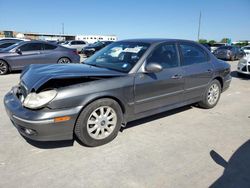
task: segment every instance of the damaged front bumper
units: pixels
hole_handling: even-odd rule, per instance
[[[29,138],[33,140],[42,141],[68,140],[73,139],[73,131],[75,123],[80,112],[83,106],[78,106],[73,108],[59,109],[53,109],[45,108],[37,110],[31,110],[24,107],[21,102],[16,95],[14,87],[10,92],[5,95],[4,99],[4,103],[6,111],[10,119],[14,125],[23,136]],[[66,121],[55,121],[65,116],[68,117]]]

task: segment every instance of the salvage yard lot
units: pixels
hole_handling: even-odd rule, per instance
[[[224,164],[217,154],[228,161],[233,154],[242,155],[238,165],[228,163],[224,176],[220,180],[226,180],[228,174],[233,173],[231,180],[238,179],[237,188],[249,181],[249,171],[239,169],[243,166],[250,168],[249,164],[250,152],[240,153],[239,147],[246,143],[250,146],[248,141],[250,136],[250,79],[237,77],[236,68],[237,62],[231,62],[233,79],[230,88],[223,93],[218,104],[214,109],[206,110],[191,105],[130,123],[124,131],[119,133],[118,137],[110,143],[100,147],[92,148],[84,147],[76,141],[48,142],[28,142],[19,134],[6,115],[2,101],[5,94],[14,85],[18,83],[20,73],[0,76],[0,98],[1,102],[0,109],[1,124],[0,141],[0,187],[106,187],[208,187],[221,177],[225,169],[216,163]]]

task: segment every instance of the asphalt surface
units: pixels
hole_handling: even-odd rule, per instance
[[[219,103],[215,108],[208,110],[201,109],[195,106],[188,106],[130,123],[124,131],[119,133],[118,137],[110,143],[100,147],[92,148],[84,147],[76,141],[48,142],[35,142],[27,141],[19,134],[6,115],[2,101],[5,93],[14,85],[18,83],[19,73],[12,74],[0,77],[0,97],[1,103],[0,108],[1,126],[0,137],[0,187],[54,187],[100,187],[104,188],[119,187],[175,187],[190,187],[194,188],[207,187],[249,187],[250,183],[249,177],[250,171],[250,145],[249,141],[250,133],[250,78],[238,78],[236,74],[236,62],[229,62],[232,66],[232,74],[233,78],[230,89],[223,93]]]

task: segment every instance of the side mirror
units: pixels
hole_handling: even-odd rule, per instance
[[[163,67],[158,63],[152,62],[148,63],[147,63],[145,67],[145,71],[148,73],[156,73],[162,71]]]
[[[20,48],[18,48],[16,49],[16,53],[17,53],[21,55],[22,53]]]

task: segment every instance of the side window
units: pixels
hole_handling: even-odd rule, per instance
[[[177,52],[175,45],[171,44],[163,44],[155,48],[152,53],[148,59],[147,62],[155,62],[161,64],[163,68],[167,68],[178,67],[179,62]]]
[[[205,51],[199,47],[194,45],[185,44],[181,44],[180,46],[182,55],[183,57],[183,61],[182,63],[185,67],[185,65],[189,65],[194,64],[207,62],[208,60],[208,59],[207,55]]]
[[[83,41],[78,41],[78,44],[85,44],[85,42]]]
[[[21,51],[35,51],[42,50],[42,44],[40,43],[29,43],[22,45],[20,48]]]
[[[77,45],[77,41],[73,41],[72,40],[71,45]]]
[[[52,50],[56,48],[57,48],[57,46],[49,44],[44,44],[44,50]]]

